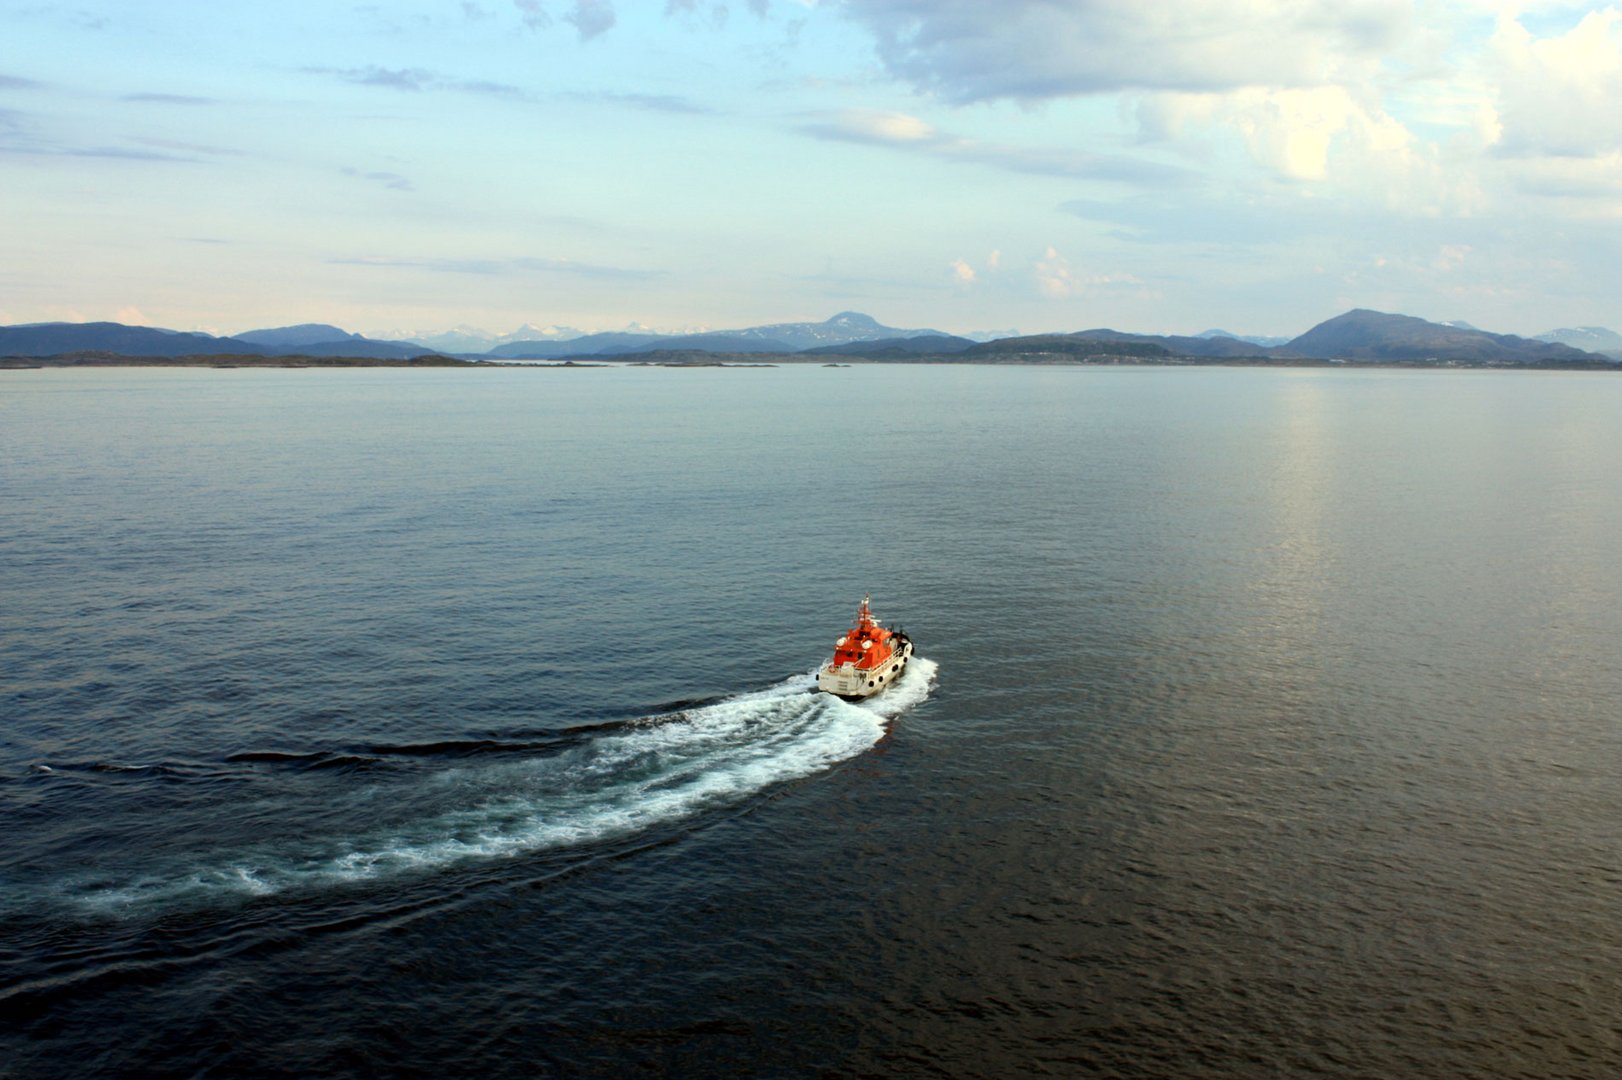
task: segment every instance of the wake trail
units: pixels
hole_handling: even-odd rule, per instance
[[[414,819],[359,830],[355,835],[299,836],[229,852],[199,853],[170,866],[121,877],[115,874],[59,883],[60,891],[87,913],[114,914],[144,909],[237,902],[250,898],[379,882],[466,864],[619,840],[742,801],[776,784],[809,777],[868,750],[884,736],[886,724],[928,698],[937,669],[935,662],[915,657],[901,679],[875,699],[853,704],[814,690],[814,680],[802,674],[766,689],[687,709],[616,724],[550,754],[447,768],[425,782],[439,787],[426,794],[441,808]],[[376,789],[358,783],[333,795],[352,802],[356,819],[375,808]]]

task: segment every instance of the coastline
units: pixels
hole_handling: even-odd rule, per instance
[[[1298,357],[1213,357],[1013,352],[970,359],[951,354],[916,354],[878,357],[856,354],[713,353],[690,350],[574,357],[556,361],[477,360],[433,354],[412,358],[345,357],[295,355],[214,354],[178,356],[137,356],[104,352],[79,352],[45,356],[0,356],[0,371],[86,367],[95,368],[170,367],[219,370],[256,369],[447,368],[474,369],[577,369],[613,366],[647,366],[681,368],[765,368],[792,365],[839,367],[878,365],[1128,367],[1210,367],[1336,369],[1622,371],[1622,364],[1603,361],[1506,362],[1501,360],[1329,359]]]
[[[363,357],[334,357],[299,355],[269,356],[250,354],[217,354],[174,356],[138,356],[106,352],[76,352],[47,356],[0,356],[0,370],[73,367],[174,367],[226,369],[245,368],[466,367],[488,366],[481,363],[437,355],[427,355],[410,359]]]

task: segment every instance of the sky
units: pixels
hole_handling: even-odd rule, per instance
[[[732,328],[862,311],[891,326],[961,332],[1052,332],[1105,326],[1138,332],[1294,335],[1354,306],[1529,335],[1568,325],[1622,326],[1622,5],[1461,0],[413,0],[373,4],[172,0],[0,1],[0,323],[104,320],[219,333],[318,321],[381,337],[469,326],[505,334],[523,323],[591,330]]]

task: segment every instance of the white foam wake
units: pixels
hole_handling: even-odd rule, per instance
[[[177,873],[152,875],[122,883],[99,882],[76,891],[82,904],[103,911],[213,897],[247,897],[385,879],[480,860],[489,860],[622,838],[740,801],[772,785],[813,775],[872,747],[884,734],[886,723],[928,697],[937,666],[927,659],[914,659],[903,678],[874,700],[855,704],[810,689],[815,685],[802,675],[767,689],[668,716],[651,717],[548,756],[446,770],[435,778],[445,809],[421,819],[352,837],[308,838],[260,847]]]

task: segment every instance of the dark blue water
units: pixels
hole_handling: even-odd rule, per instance
[[[1605,374],[808,366],[751,370],[13,371],[0,388],[0,1075],[610,1075],[1613,1076],[1622,1068],[1622,380]],[[880,617],[905,624],[925,660],[873,706],[813,694],[811,674],[868,590]]]

